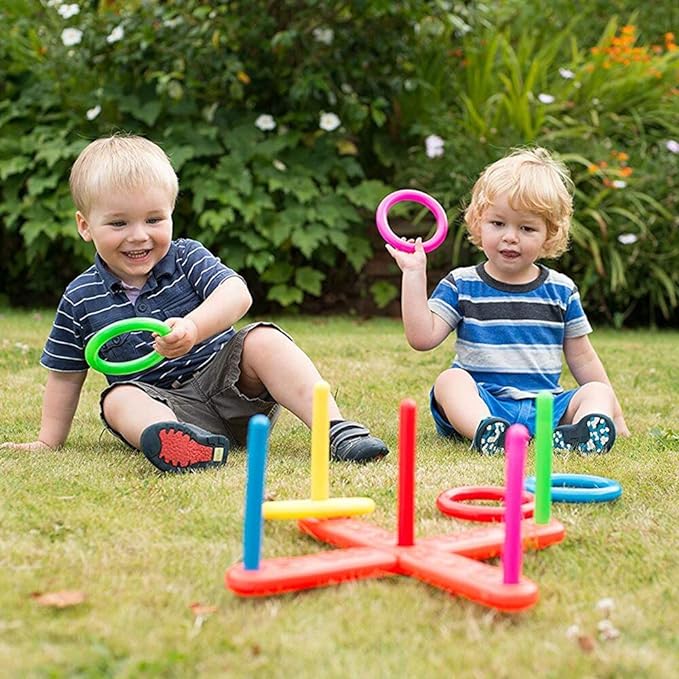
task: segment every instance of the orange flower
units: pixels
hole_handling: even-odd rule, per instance
[[[622,167],[620,170],[620,175],[624,177],[628,177],[632,175],[634,170],[630,167]]]
[[[599,170],[599,166],[595,164],[590,164],[588,167],[588,172],[591,174],[597,173]]]
[[[635,26],[633,25],[626,25],[622,27],[621,31],[623,34],[630,35],[634,35],[635,31]]]
[[[630,159],[629,158],[628,154],[624,152],[620,152],[617,156],[620,161],[623,162],[624,162]]]

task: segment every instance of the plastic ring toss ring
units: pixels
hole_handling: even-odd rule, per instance
[[[590,502],[603,502],[615,500],[623,493],[620,483],[614,480],[599,476],[576,474],[552,474],[551,479],[551,493],[552,501],[559,502],[581,503]],[[525,487],[530,493],[535,493],[535,476],[526,478]]]
[[[489,522],[494,521],[500,522],[504,520],[505,509],[503,505],[495,506],[478,505],[465,503],[466,500],[494,500],[503,501],[505,497],[505,488],[498,486],[469,486],[450,489],[439,495],[436,502],[437,506],[442,513],[465,520]],[[533,496],[525,491],[522,495],[522,518],[527,518],[533,515],[534,507]]]
[[[437,224],[436,231],[432,237],[423,243],[423,248],[426,253],[431,252],[442,244],[446,237],[448,230],[448,223],[446,214],[443,208],[434,198],[423,192],[415,190],[402,189],[394,192],[386,196],[379,204],[376,213],[376,225],[380,234],[385,241],[396,249],[406,252],[414,252],[415,248],[414,244],[398,238],[391,229],[387,219],[387,213],[396,203],[409,201],[420,203],[429,209],[434,215]]]
[[[100,357],[99,352],[102,347],[112,339],[128,332],[141,330],[156,333],[160,336],[170,334],[171,328],[163,321],[152,318],[139,317],[117,321],[101,329],[90,340],[85,349],[85,358],[89,366],[98,371],[110,375],[125,375],[144,371],[160,363],[165,358],[155,351],[133,360],[118,362],[110,362]]]

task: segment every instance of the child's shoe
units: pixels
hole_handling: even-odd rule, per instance
[[[330,453],[333,460],[344,461],[365,462],[383,457],[390,452],[384,442],[370,434],[369,430],[355,422],[343,420],[331,423],[329,433]]]
[[[479,424],[473,439],[471,447],[484,455],[489,455],[500,454],[504,452],[505,434],[510,425],[509,421],[496,417],[488,417],[483,420]]]
[[[555,430],[553,436],[553,447],[555,451],[561,450],[576,451],[584,454],[599,453],[607,453],[612,447],[616,438],[616,429],[612,420],[604,414],[590,414],[574,424],[558,426]]]
[[[198,427],[183,422],[169,421],[152,424],[143,431],[141,437],[141,449],[152,464],[162,471],[181,472],[219,466],[226,462],[230,445],[228,438],[222,435],[213,434]]]

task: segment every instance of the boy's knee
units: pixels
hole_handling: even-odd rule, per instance
[[[139,391],[136,387],[129,385],[122,385],[118,386],[114,385],[107,392],[103,397],[102,402],[102,409],[105,417],[108,420],[109,415],[113,413],[120,405],[128,401],[133,392]]]
[[[466,370],[459,368],[450,368],[439,374],[435,381],[434,389],[449,388],[452,386],[466,383],[473,382],[473,378],[471,376]]]
[[[605,383],[596,381],[587,383],[580,388],[583,397],[592,398],[612,406],[615,402],[615,395],[611,386]]]
[[[288,337],[274,327],[266,326],[259,326],[249,331],[244,339],[243,347],[243,351],[252,352],[257,354],[267,352],[281,342],[287,343],[291,341]]]

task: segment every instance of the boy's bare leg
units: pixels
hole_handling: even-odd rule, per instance
[[[141,389],[127,385],[122,385],[110,391],[106,396],[104,402],[104,414],[109,425],[123,436],[134,447],[141,449],[140,440],[141,434],[146,427],[157,422],[177,421],[176,415],[168,406],[154,399]]]
[[[490,416],[490,412],[487,406],[480,396],[476,384],[471,376],[463,369],[453,368],[445,371],[439,375],[434,386],[434,394],[438,404],[445,414],[448,421],[457,432],[469,439],[473,439],[479,424],[482,420]]]
[[[275,401],[295,415],[310,428],[312,423],[312,405],[314,384],[323,379],[312,361],[298,346],[282,333],[274,328],[264,326],[253,329],[245,338],[241,362],[241,374],[238,385],[241,392],[250,397],[256,397],[266,389]],[[329,405],[329,417],[331,421],[343,418],[334,399],[330,394]]]
[[[610,386],[602,382],[591,382],[585,384],[579,388],[571,400],[567,409],[559,424],[570,424],[579,422],[582,418],[594,413],[606,415],[613,418],[615,412],[616,400],[613,390]]]

